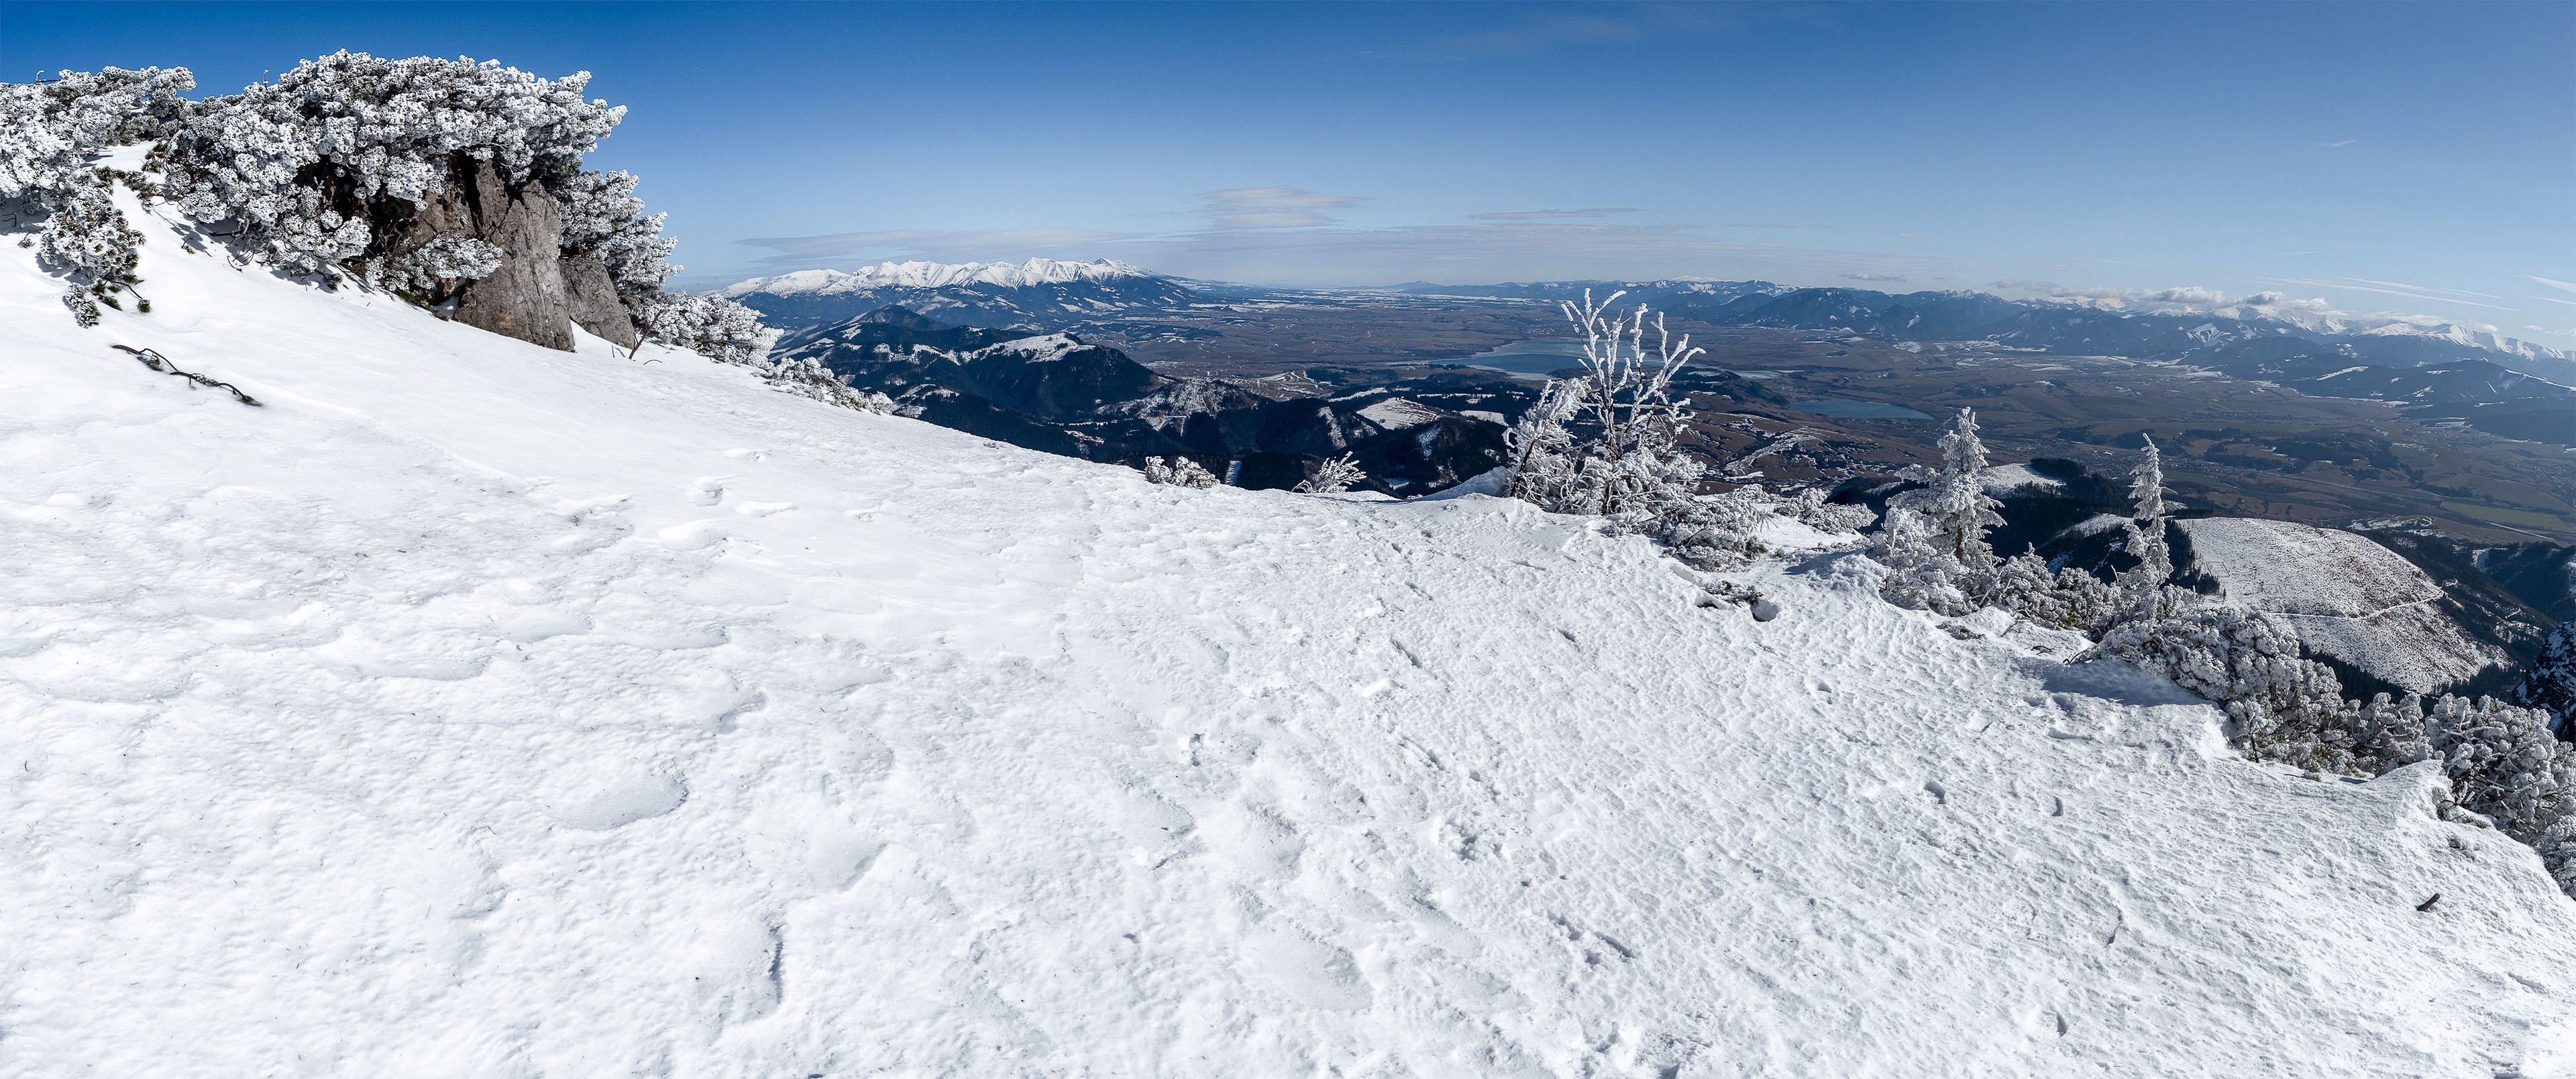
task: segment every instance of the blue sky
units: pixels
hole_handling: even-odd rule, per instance
[[[2285,291],[2356,312],[2405,311],[2475,322],[2565,348],[2576,336],[2576,4],[1365,4],[47,4],[0,2],[0,78],[109,64],[187,66],[218,93],[334,49],[492,58],[545,76],[594,71],[591,93],[632,109],[593,163],[643,175],[642,195],[670,216],[692,284],[881,259],[1118,258],[1189,277],[1337,285],[1683,275],[1891,289]]]

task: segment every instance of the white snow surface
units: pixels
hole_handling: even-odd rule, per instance
[[[2364,784],[2317,784],[2226,755],[2210,708],[2122,666],[2068,667],[1883,604],[1859,555],[1765,565],[1742,576],[1783,609],[1767,624],[1706,595],[1645,544],[1490,496],[1380,502],[1150,486],[1133,471],[1026,452],[912,421],[832,409],[691,356],[553,352],[439,320],[379,296],[323,293],[188,253],[119,192],[150,238],[141,269],[157,312],[77,330],[25,250],[0,246],[0,803],[0,1072],[36,1076],[2038,1076],[2567,1074],[2576,1039],[2576,913],[2524,846],[2432,817],[2427,766]],[[144,369],[108,344],[145,345],[260,397],[261,409]]]
[[[1442,418],[1442,413],[1414,401],[1398,397],[1390,397],[1358,410],[1357,414],[1388,430],[1400,430],[1429,424]]]
[[[2220,581],[2231,601],[2275,616],[2293,628],[2306,647],[2351,663],[2409,691],[2427,692],[2468,680],[2488,665],[2510,661],[2502,651],[2473,639],[2438,605],[2445,593],[2427,574],[2401,556],[2359,534],[2289,522],[2244,518],[2178,520],[2189,536],[2197,567]]]
[[[985,284],[1014,287],[1156,276],[1149,271],[1134,265],[1106,258],[1085,263],[1033,257],[1023,263],[981,263],[947,264],[923,261],[885,262],[850,273],[831,269],[809,270],[743,281],[719,290],[718,295],[732,297],[756,292],[783,295],[825,295],[888,288],[936,288],[970,284]]]
[[[2064,486],[2063,481],[2037,473],[2024,464],[2006,464],[1987,468],[1979,474],[1983,488],[1989,495],[2000,495],[2025,487],[2055,488]]]

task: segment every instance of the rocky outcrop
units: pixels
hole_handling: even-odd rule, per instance
[[[481,240],[500,248],[501,263],[493,273],[424,299],[451,307],[456,321],[551,348],[569,351],[574,347],[572,324],[628,348],[639,340],[604,266],[587,257],[562,257],[562,226],[558,202],[540,183],[510,183],[489,162],[458,154],[450,159],[447,183],[424,203],[383,230],[389,250],[415,250],[443,237]]]
[[[632,349],[640,343],[640,338],[616,291],[613,280],[603,264],[587,255],[563,258],[561,267],[570,319],[584,330],[618,345]]]

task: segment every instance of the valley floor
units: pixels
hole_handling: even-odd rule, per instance
[[[2320,784],[2233,760],[2210,708],[2124,666],[2067,666],[1885,606],[1856,555],[1770,564],[1746,576],[1785,609],[1769,624],[1717,606],[1644,545],[1481,495],[1398,503],[1152,487],[1132,472],[996,446],[912,421],[833,410],[684,354],[549,353],[356,294],[327,295],[224,267],[156,233],[143,270],[160,313],[75,330],[22,250],[0,259],[0,552],[0,1070],[15,1074],[1452,1076],[2555,1075],[2576,1067],[2576,909],[2510,839],[2433,819],[2427,768],[2363,784]],[[108,344],[150,345],[259,396],[257,410],[143,369]]]

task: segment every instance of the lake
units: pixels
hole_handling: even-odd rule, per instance
[[[1930,420],[1935,417],[1919,411],[1896,404],[1840,399],[1793,402],[1793,407],[1799,410],[1835,418],[1868,418]]]

